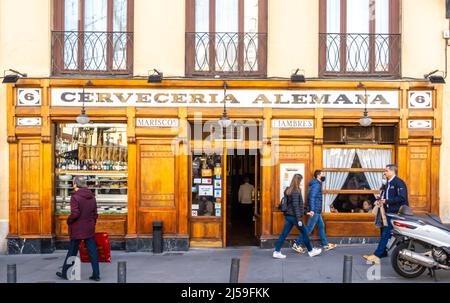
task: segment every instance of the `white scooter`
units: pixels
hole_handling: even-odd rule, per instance
[[[415,278],[421,275],[428,268],[430,272],[430,275],[436,279],[435,270],[438,269],[450,270],[450,224],[443,224],[438,216],[430,214],[414,214],[408,206],[402,206],[397,214],[387,214],[392,219],[393,231],[392,229],[393,236],[388,244],[387,251],[393,250],[391,257],[391,263],[395,271],[401,276],[408,278]]]

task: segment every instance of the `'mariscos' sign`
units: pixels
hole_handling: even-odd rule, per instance
[[[89,89],[83,94],[82,89],[72,88],[54,88],[52,92],[52,106],[73,106],[80,107],[84,101],[86,107],[124,107],[128,106],[143,107],[223,107],[223,90],[181,90],[177,89],[171,90],[139,89]],[[228,90],[225,98],[228,107],[250,107],[295,108],[364,108],[365,98],[364,93],[360,91],[346,91],[310,90],[306,91],[288,90]],[[391,109],[398,108],[399,91],[367,91],[367,108]]]

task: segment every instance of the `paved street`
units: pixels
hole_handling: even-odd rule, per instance
[[[101,263],[101,270],[102,282],[117,282],[117,261],[127,261],[127,282],[164,283],[176,282],[187,283],[223,283],[229,280],[231,258],[237,257],[241,259],[239,282],[266,283],[342,282],[343,259],[346,254],[353,255],[353,281],[374,283],[435,282],[426,273],[414,280],[407,280],[400,277],[392,270],[389,259],[383,258],[381,268],[381,280],[375,281],[369,281],[365,275],[369,267],[360,256],[373,251],[374,245],[365,245],[341,245],[335,251],[327,252],[318,257],[311,258],[306,255],[300,255],[290,249],[282,249],[288,255],[286,260],[279,260],[271,258],[272,250],[265,250],[254,247],[250,247],[219,249],[192,249],[187,252],[168,252],[158,255],[150,253],[129,253],[118,251],[113,251],[112,256],[113,261],[109,264]],[[64,250],[55,253],[47,255],[28,255],[0,256],[0,282],[6,282],[6,274],[7,264],[17,264],[18,282],[41,282],[76,283],[72,281],[62,281],[54,274],[62,264],[65,254]],[[81,282],[98,283],[87,280],[91,273],[90,264],[82,264]],[[450,282],[450,272],[437,271],[438,282]]]

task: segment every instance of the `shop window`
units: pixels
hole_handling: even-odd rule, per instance
[[[202,154],[200,155],[194,155],[192,159],[192,192],[191,217],[208,216],[222,217],[222,190],[223,186],[222,181],[222,156],[215,154]]]
[[[54,74],[86,73],[91,74],[131,74],[132,70],[133,12],[133,0],[55,0],[55,13],[54,30],[52,34],[52,64]]]
[[[56,214],[70,214],[70,197],[73,190],[73,177],[78,176],[85,176],[88,186],[96,196],[98,213],[119,214],[127,213],[128,173],[127,169],[128,155],[125,124],[94,124],[87,126],[81,126],[77,124],[56,124],[55,147],[55,174]]]
[[[341,148],[325,148],[323,154],[323,169],[326,175],[326,181],[323,186],[324,201],[324,208],[326,212],[364,212],[364,209],[370,209],[364,206],[364,201],[368,201],[372,205],[375,198],[380,192],[384,170],[387,165],[393,163],[393,148],[389,148],[361,147],[355,148],[348,146]]]
[[[362,127],[348,126],[350,127],[342,126],[337,126],[335,127],[324,127],[324,143],[331,144],[395,144],[397,136],[397,128],[393,126],[382,126]]]
[[[267,0],[188,0],[186,3],[187,7],[186,58],[186,71],[188,75],[213,75],[220,74],[264,76],[266,72],[267,50]]]
[[[353,76],[400,76],[401,37],[399,33],[399,0],[320,0],[320,25],[319,44],[320,54],[319,58],[320,72],[321,76],[340,76],[344,75]]]

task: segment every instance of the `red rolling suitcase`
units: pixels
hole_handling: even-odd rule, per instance
[[[109,238],[107,233],[96,233],[95,236],[95,240],[97,248],[98,254],[98,260],[99,262],[103,262],[110,263],[111,261],[111,254]],[[86,263],[90,262],[90,261],[87,248],[84,242],[84,240],[82,240],[79,247],[80,255],[81,262]]]

